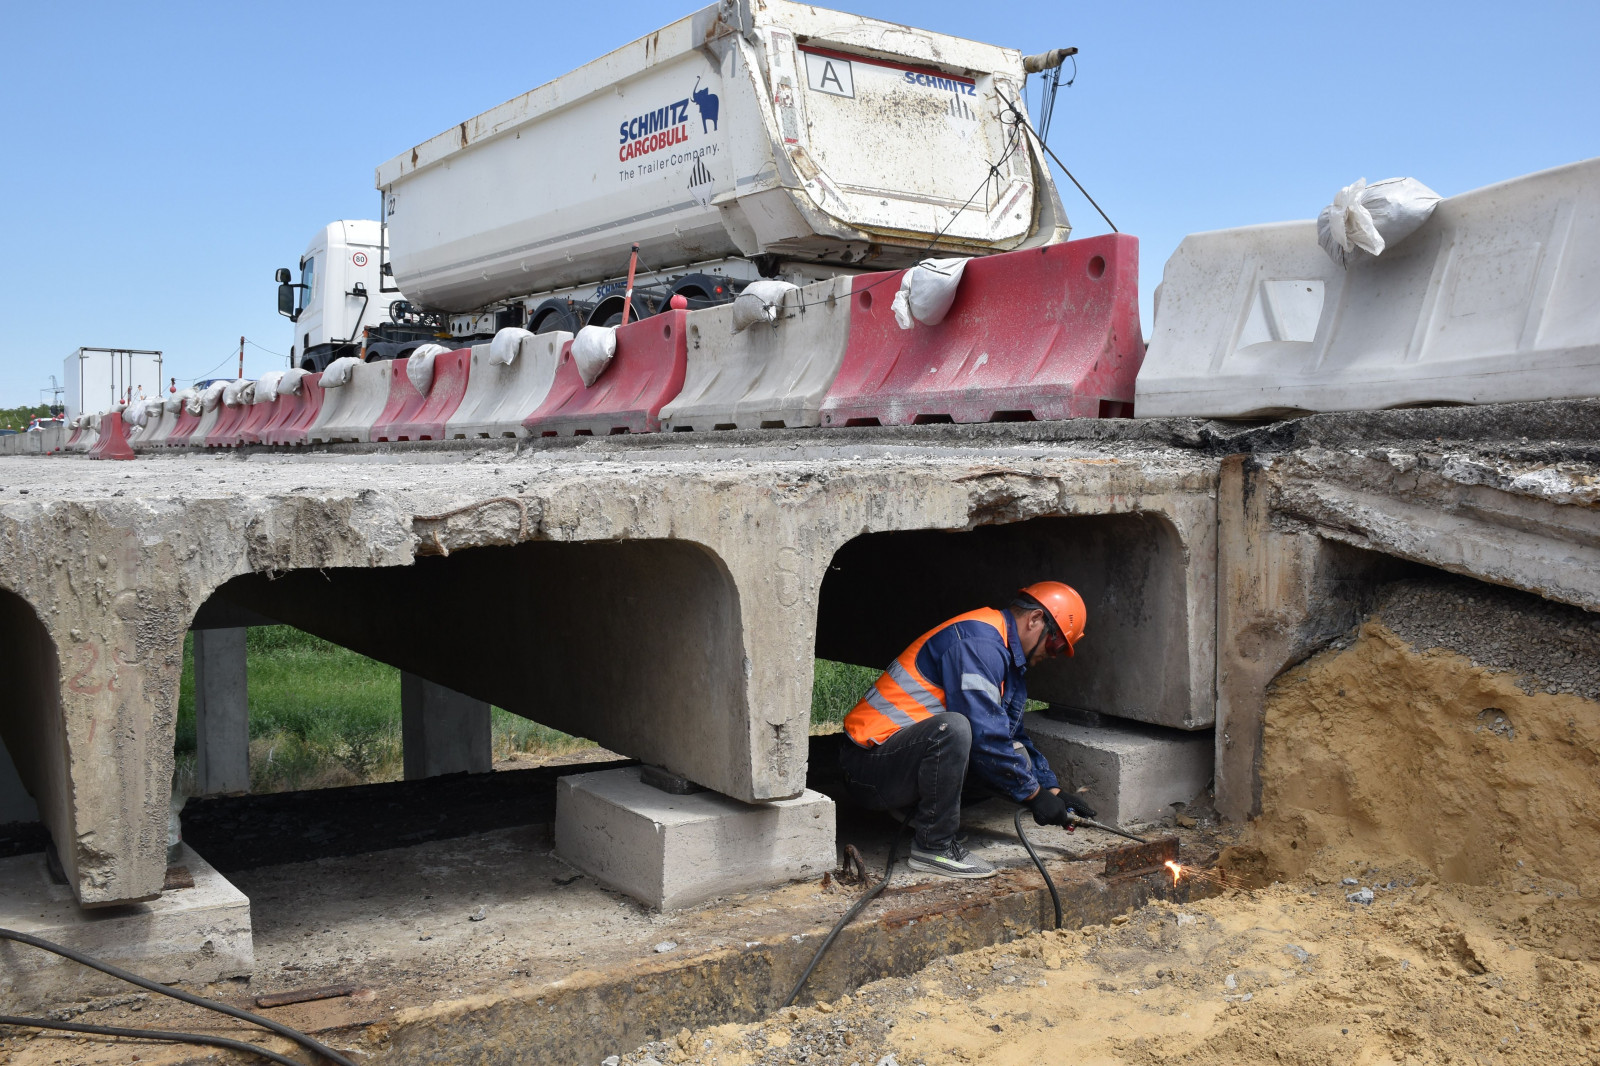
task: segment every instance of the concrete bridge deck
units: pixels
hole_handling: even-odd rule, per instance
[[[1364,590],[1398,566],[1422,563],[1600,610],[1600,403],[1578,402],[1315,417],[1253,430],[1183,419],[704,434],[491,444],[342,446],[300,455],[264,450],[160,455],[120,464],[37,457],[0,458],[0,655],[12,683],[0,730],[81,905],[95,907],[156,897],[162,888],[179,680],[185,631],[269,620],[294,625],[445,687],[596,741],[749,804],[792,796],[803,789],[813,656],[881,665],[920,629],[1046,575],[1077,584],[1090,606],[1089,636],[1076,659],[1037,670],[1030,693],[1049,702],[1184,730],[1216,729],[1218,808],[1235,819],[1251,813],[1263,690],[1275,675],[1351,623]]]

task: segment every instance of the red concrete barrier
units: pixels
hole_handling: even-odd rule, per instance
[[[202,414],[191,413],[190,406],[186,403],[181,411],[173,429],[163,443],[169,447],[177,447],[189,445],[193,434],[200,424]],[[199,403],[198,396],[194,402]]]
[[[262,444],[262,432],[277,412],[279,400],[275,400],[249,404],[245,417],[239,426],[234,444]]]
[[[83,428],[81,423],[74,425],[72,433],[66,441],[61,450],[68,450],[78,443],[83,433]]]
[[[388,401],[372,427],[369,439],[373,441],[392,441],[412,439],[398,434],[396,426],[413,422],[426,403],[427,398],[412,385],[406,373],[409,359],[390,360],[384,368],[388,375]]]
[[[379,428],[375,427],[373,439],[413,440],[445,440],[445,425],[460,405],[467,389],[470,371],[472,351],[470,347],[437,354],[434,358],[432,383],[422,405],[409,419],[402,418],[382,429],[388,436],[378,437]],[[403,369],[398,376],[406,378]]]
[[[686,372],[686,310],[672,310],[617,328],[617,352],[592,387],[585,388],[571,355],[571,341],[564,345],[546,401],[522,423],[532,436],[601,435],[660,431],[660,408],[681,392]]]
[[[262,443],[270,445],[302,445],[306,443],[308,431],[321,409],[324,393],[320,385],[321,374],[311,374],[300,378],[298,392],[287,392],[280,389],[277,414],[262,430]]]
[[[101,416],[98,439],[88,450],[88,458],[99,460],[133,460],[135,456],[128,439],[128,435],[120,411],[112,411]]]
[[[234,447],[240,445],[240,431],[252,408],[249,403],[229,405],[224,398],[219,403],[220,408],[215,422],[201,443],[207,447]]]
[[[900,330],[890,309],[903,272],[860,275],[854,279],[849,340],[840,370],[821,405],[822,426],[1047,420],[1081,417],[1131,417],[1135,380],[1144,355],[1137,299],[1138,241],[1134,236],[1111,234],[1036,249],[976,258],[967,263],[950,313],[939,325]]]

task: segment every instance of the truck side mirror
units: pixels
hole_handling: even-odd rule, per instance
[[[280,284],[290,283],[292,279],[289,268],[278,268],[275,273],[275,281]]]
[[[286,281],[281,281],[278,287],[278,313],[289,318],[291,322],[297,321],[298,313],[295,307],[295,297],[294,286]],[[280,275],[287,276],[287,270],[279,270]]]

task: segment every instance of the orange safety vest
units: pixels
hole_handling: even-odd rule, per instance
[[[947,710],[945,690],[921,674],[916,665],[917,656],[926,642],[944,629],[964,621],[979,621],[993,626],[1008,647],[1007,630],[1003,613],[998,609],[982,608],[952,618],[919,637],[879,677],[860,702],[848,712],[844,720],[844,730],[859,746],[868,747],[882,743],[901,729]]]

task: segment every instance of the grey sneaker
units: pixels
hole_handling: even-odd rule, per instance
[[[953,841],[942,850],[935,852],[922,849],[913,845],[909,862],[910,869],[959,878],[978,879],[991,877],[998,871],[984,860],[971,855],[959,841]]]

